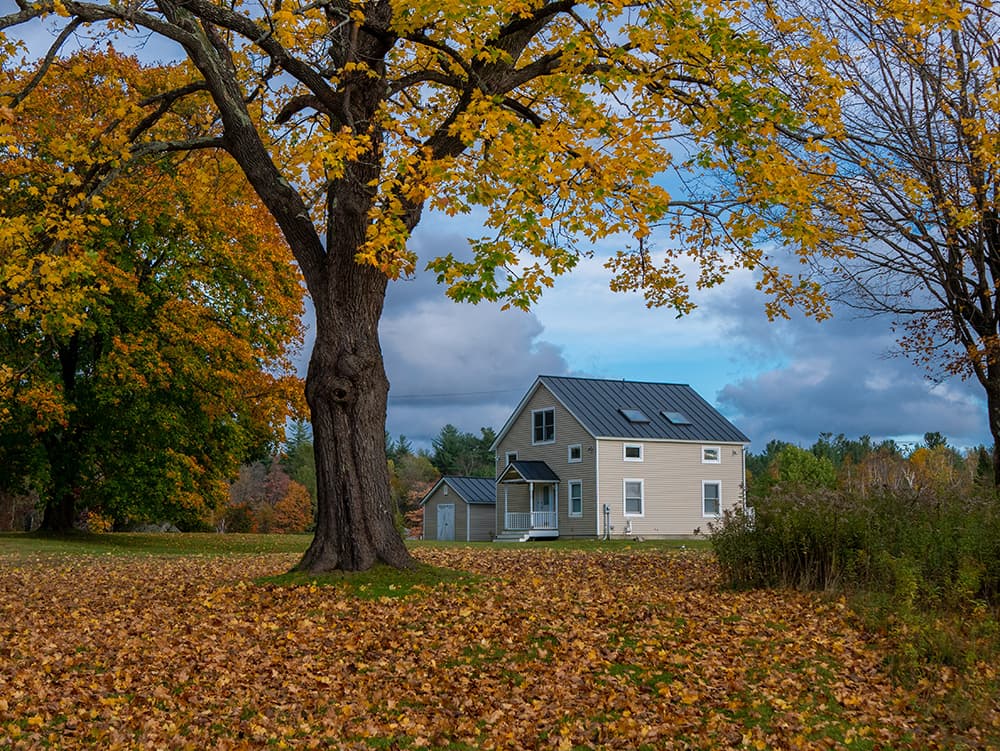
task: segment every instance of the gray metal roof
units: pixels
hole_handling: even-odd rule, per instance
[[[507,474],[512,470],[516,472],[523,480],[530,482],[558,482],[559,478],[551,468],[543,461],[514,460],[508,465],[501,474],[500,481],[502,482]]]
[[[539,382],[547,387],[594,437],[674,440],[731,443],[749,443],[750,439],[724,417],[688,385],[593,379],[553,376],[539,376]],[[662,412],[680,412],[689,419],[690,424],[674,424]],[[648,418],[648,422],[637,422],[628,420],[622,410],[638,410]]]
[[[494,478],[467,477],[463,476],[444,476],[441,481],[448,483],[468,504],[496,504],[496,486]]]

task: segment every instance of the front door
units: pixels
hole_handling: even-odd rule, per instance
[[[552,529],[556,528],[555,510],[555,490],[554,485],[549,484],[547,485],[541,485],[536,493],[535,506],[535,514],[533,518],[533,527],[543,529]]]
[[[540,496],[536,504],[536,510],[542,512],[550,512],[554,511],[554,494],[552,485],[542,485],[540,488]]]
[[[444,504],[437,507],[437,539],[440,541],[452,541],[455,539],[454,516],[454,504]]]

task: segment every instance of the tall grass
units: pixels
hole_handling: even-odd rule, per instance
[[[726,580],[734,587],[785,586],[813,589],[865,590],[892,593],[898,604],[928,603],[955,606],[978,602],[1000,605],[1000,503],[994,495],[972,497],[941,493],[884,491],[859,495],[836,490],[779,487],[757,502],[751,513],[731,512],[711,528],[710,539]]]
[[[917,681],[944,668],[956,670],[956,692],[941,700],[941,711],[958,716],[971,701],[987,710],[1000,692],[1000,675],[992,668],[1000,659],[1000,503],[995,494],[964,495],[944,492],[902,492],[887,490],[862,495],[841,491],[779,487],[757,502],[752,513],[730,513],[710,529],[710,539],[726,581],[733,587],[790,587],[825,590],[846,594],[862,624],[896,644],[889,666],[903,680]]]

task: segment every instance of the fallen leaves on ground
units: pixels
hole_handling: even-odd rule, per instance
[[[442,583],[402,598],[359,599],[342,587],[258,585],[252,579],[288,570],[295,558],[286,555],[206,557],[43,556],[0,560],[0,748],[389,748],[914,749],[984,747],[987,728],[948,728],[922,710],[921,696],[894,685],[883,668],[884,651],[853,627],[845,606],[813,595],[774,591],[732,592],[720,588],[712,556],[698,553],[568,552],[498,548],[417,550],[424,562],[476,572],[475,582]],[[921,692],[949,691],[948,676]]]

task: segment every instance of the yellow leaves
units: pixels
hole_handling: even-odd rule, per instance
[[[54,732],[63,748],[109,747],[116,737],[127,747],[175,748],[181,738],[194,749],[267,745],[301,748],[363,745],[494,748],[833,748],[855,737],[859,745],[908,750],[944,747],[953,730],[922,711],[924,703],[888,678],[880,640],[859,632],[850,617],[817,597],[796,593],[720,591],[715,565],[708,554],[673,554],[653,550],[573,552],[568,551],[417,548],[421,562],[477,573],[474,587],[445,583],[387,601],[358,599],[341,585],[285,587],[255,584],[254,578],[284,571],[297,559],[289,555],[128,557],[45,556],[17,559],[0,553],[0,608],[6,629],[0,744],[33,748]],[[842,635],[846,649],[834,658],[825,646],[831,633]],[[931,675],[928,692],[947,685]]]
[[[357,162],[370,152],[372,144],[370,136],[366,134],[355,134],[349,127],[344,127],[338,132],[329,136],[316,146],[310,167],[310,171],[314,178],[318,180],[326,179],[331,180],[342,178],[348,165],[353,162]]]

